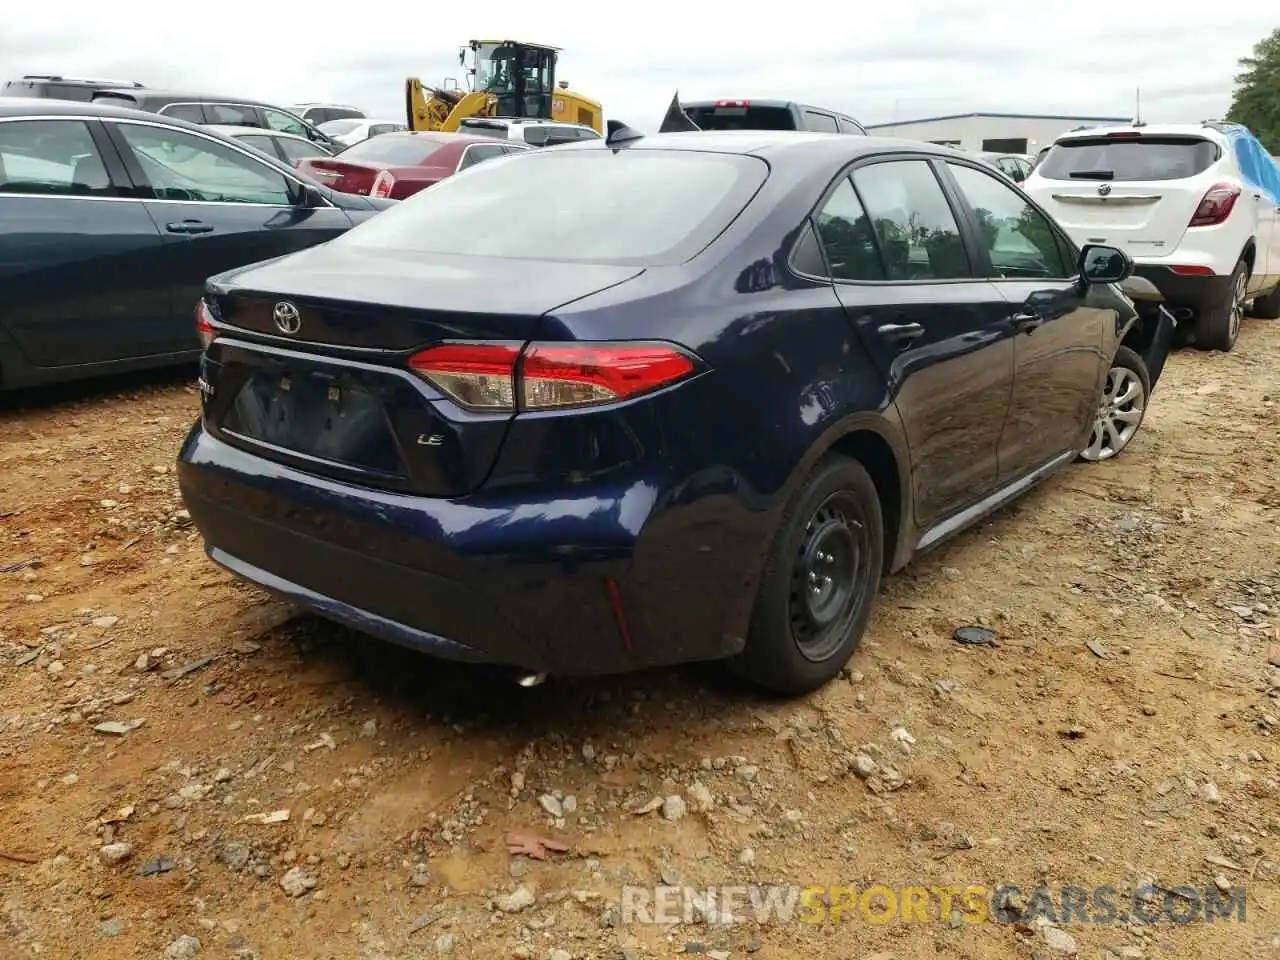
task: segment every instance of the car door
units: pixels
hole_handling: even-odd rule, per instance
[[[328,205],[316,207],[303,204],[300,181],[291,178],[266,159],[203,134],[156,124],[131,121],[112,121],[106,124],[117,144],[132,177],[147,196],[146,207],[165,238],[170,285],[170,309],[175,337],[184,341],[192,336],[189,317],[208,277],[231,268],[284,255],[329,240],[348,229],[352,223],[341,209]]]
[[[862,343],[882,373],[905,430],[911,461],[916,522],[924,530],[993,492],[998,480],[997,444],[1006,415],[1013,375],[1013,352],[1007,305],[990,281],[975,278],[962,228],[927,158],[888,157],[861,164],[835,186],[815,218],[838,295]]]
[[[0,121],[0,306],[0,329],[12,340],[27,362],[36,367],[61,367],[104,362],[162,353],[168,347],[163,332],[169,310],[162,237],[141,201],[130,197],[131,185],[118,157],[97,120],[68,119],[15,119]]]
[[[1103,355],[1117,318],[1106,296],[1079,282],[1071,247],[1048,218],[1007,183],[974,165],[950,159],[945,163],[982,241],[979,264],[1008,302],[1008,320],[1014,330],[1014,383],[1009,415],[1000,443],[1000,470],[1003,481],[1011,481],[1062,455],[1075,452],[1096,416],[1100,385],[1111,358]]]

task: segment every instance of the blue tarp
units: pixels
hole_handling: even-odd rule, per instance
[[[1270,198],[1273,204],[1280,206],[1280,165],[1268,155],[1267,151],[1245,126],[1237,124],[1225,124],[1223,130],[1232,142],[1243,178],[1252,187],[1259,189]]]

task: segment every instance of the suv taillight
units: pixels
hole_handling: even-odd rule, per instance
[[[660,343],[601,342],[588,344],[534,343],[521,351],[520,345],[507,343],[444,344],[424,350],[409,358],[409,367],[466,409],[495,412],[527,411],[589,406],[627,399],[676,383],[692,374],[696,368],[692,357],[674,346]]]
[[[207,348],[215,337],[215,332],[211,322],[212,313],[207,303],[202,299],[196,305],[194,316],[196,329],[202,349]]]
[[[1189,227],[1213,226],[1221,224],[1228,218],[1241,191],[1238,185],[1220,183],[1213,186],[1205,193],[1189,223]]]
[[[394,176],[389,172],[384,170],[378,173],[371,187],[368,196],[378,198],[384,198],[389,197],[396,181]]]

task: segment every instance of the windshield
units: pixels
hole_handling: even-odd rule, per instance
[[[362,119],[337,119],[322,123],[317,127],[321,132],[329,136],[340,136],[353,131],[361,125]]]
[[[428,158],[445,147],[447,142],[423,137],[413,134],[386,134],[364,140],[342,151],[341,158],[396,166],[416,166],[424,164]]]
[[[1102,137],[1079,138],[1055,143],[1037,167],[1037,173],[1043,178],[1055,180],[1145,181],[1185,179],[1203,172],[1218,159],[1219,149],[1213,142],[1197,137],[1143,136],[1125,139]]]
[[[490,161],[441,182],[355,228],[333,242],[378,250],[605,263],[658,265],[684,262],[710,244],[745,207],[768,177],[768,164],[753,156],[686,151],[569,149],[525,154],[524,158]]]

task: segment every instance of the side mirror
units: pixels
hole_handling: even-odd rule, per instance
[[[326,201],[323,193],[319,187],[313,184],[302,183],[298,188],[295,199],[295,206],[304,209],[316,208],[325,206]]]
[[[1085,283],[1101,284],[1106,283],[1120,283],[1132,274],[1134,266],[1132,259],[1123,251],[1113,247],[1102,245],[1090,244],[1082,247],[1077,267],[1079,275]]]

